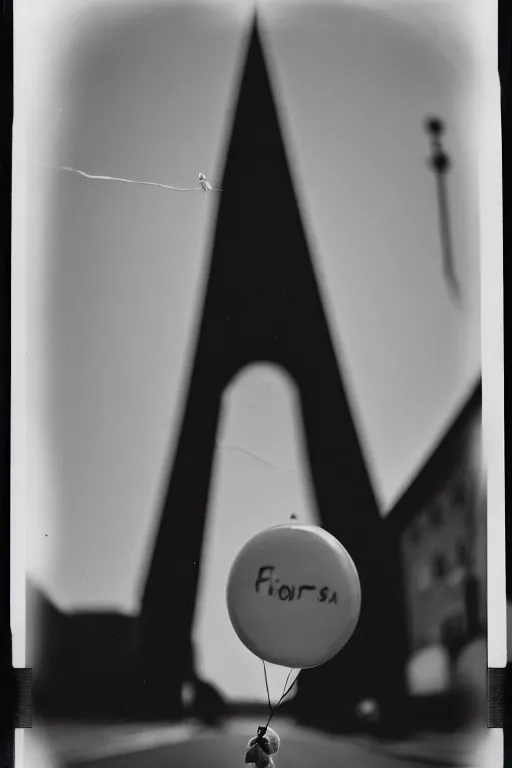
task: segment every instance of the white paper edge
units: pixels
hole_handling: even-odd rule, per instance
[[[483,2],[481,33],[485,38],[484,62],[482,84],[480,159],[481,291],[482,323],[482,401],[484,451],[487,474],[487,545],[488,567],[487,586],[488,608],[488,667],[503,668],[507,662],[506,601],[505,570],[506,566],[505,537],[504,390],[503,321],[502,189],[500,88],[497,70],[497,4]]]
[[[481,35],[485,37],[481,117],[480,166],[481,282],[482,316],[482,396],[484,449],[487,463],[488,643],[488,667],[504,668],[507,662],[505,567],[504,404],[502,230],[501,149],[501,123],[499,89],[497,74],[497,26],[498,6],[487,1],[481,3]],[[26,331],[25,276],[26,272],[24,172],[26,148],[13,122],[12,238],[11,427],[11,624],[14,667],[25,667],[25,555],[26,465],[25,461],[26,381],[25,348]],[[489,754],[484,765],[496,765],[496,758],[503,758],[503,729],[492,729],[489,733]],[[23,766],[24,730],[17,730],[15,734],[15,766]],[[20,63],[15,43],[14,54],[14,70]]]

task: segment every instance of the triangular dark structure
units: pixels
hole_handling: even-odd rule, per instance
[[[296,381],[300,393],[303,421],[315,495],[323,526],[341,540],[353,556],[360,571],[364,608],[359,628],[345,652],[324,668],[304,673],[297,702],[309,702],[318,712],[320,695],[325,705],[330,685],[339,712],[344,695],[351,700],[377,684],[378,667],[387,663],[384,658],[375,666],[375,654],[385,652],[386,619],[393,622],[392,634],[396,652],[401,653],[398,626],[396,566],[375,552],[382,523],[353,424],[299,212],[258,31],[255,25],[249,45],[228,152],[209,276],[185,410],[144,593],[141,617],[141,654],[145,687],[149,696],[157,696],[157,690],[175,688],[183,676],[183,658],[191,659],[191,632],[215,444],[223,392],[232,377],[245,365],[257,361],[271,361],[284,367]],[[394,610],[383,599],[387,586],[393,590]]]

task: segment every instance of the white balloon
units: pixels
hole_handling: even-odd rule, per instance
[[[356,568],[349,554],[336,538],[320,527],[291,524],[270,528],[252,538],[240,551],[231,568],[227,586],[227,605],[233,628],[246,647],[261,659],[276,664],[293,668],[309,668],[323,664],[335,656],[350,639],[358,622],[361,605],[361,590]]]

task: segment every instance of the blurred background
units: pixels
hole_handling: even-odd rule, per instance
[[[278,764],[319,763],[476,765],[476,740],[486,723],[486,485],[481,429],[481,387],[478,157],[480,88],[476,11],[459,1],[407,4],[272,2],[241,2],[137,3],[54,2],[50,13],[25,0],[17,11],[20,103],[15,118],[15,170],[22,185],[27,296],[27,665],[33,666],[36,725],[28,740],[35,764],[123,766],[243,762],[243,746],[268,713],[262,664],[241,645],[230,624],[225,603],[226,576],[239,549],[255,532],[290,519],[321,525],[338,537],[355,560],[364,592],[360,624],[346,649],[326,666],[302,672],[295,695],[282,706],[276,728],[284,739]],[[445,273],[438,193],[425,121],[435,115],[444,121],[443,145],[452,163],[446,180],[456,296]],[[87,178],[65,169],[194,188],[200,171],[223,193],[182,192]],[[270,669],[272,698],[280,696],[286,670]]]

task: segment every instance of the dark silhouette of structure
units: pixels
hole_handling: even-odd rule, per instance
[[[481,388],[479,382],[464,407],[389,517],[388,527],[400,537],[406,596],[405,611],[408,621],[408,645],[411,669],[415,667],[416,654],[433,647],[443,647],[448,654],[450,669],[446,691],[435,694],[416,694],[409,702],[408,708],[413,722],[421,722],[434,730],[450,730],[478,718],[477,691],[461,686],[456,670],[462,655],[471,645],[485,640],[487,607],[486,592],[486,503],[480,467],[476,463],[477,428],[481,418]],[[480,674],[485,676],[484,660]],[[413,677],[418,680],[417,666]],[[479,670],[475,668],[474,673],[477,678]]]
[[[479,592],[485,589],[486,574],[482,557],[475,557],[475,549],[485,547],[485,538],[481,529],[486,517],[479,480],[471,451],[474,446],[474,429],[481,420],[480,388],[478,388],[444,441],[444,474],[434,476],[435,483],[422,492],[424,502],[415,504],[416,513],[405,527],[401,537],[406,572],[405,579],[409,586],[407,598],[411,642],[414,649],[424,647],[436,633],[439,640],[446,638],[446,645],[453,653],[480,634],[485,623],[486,605]],[[450,455],[447,448],[451,436],[452,445]]]
[[[335,702],[339,713],[342,698],[351,701],[366,689],[385,686],[390,694],[399,668],[390,656],[403,657],[398,603],[399,581],[395,553],[381,551],[376,545],[382,525],[345,394],[292,183],[258,30],[255,24],[248,50],[222,183],[222,194],[201,323],[186,405],[143,599],[140,655],[146,687],[153,701],[180,684],[182,659],[188,656],[213,458],[223,392],[233,376],[249,363],[265,360],[280,365],[293,377],[298,387],[315,499],[323,526],[341,540],[355,560],[363,584],[362,620],[350,645],[341,656],[322,669],[303,673],[297,702],[317,713]],[[386,631],[393,636],[386,646]],[[386,668],[391,674],[383,681]]]

